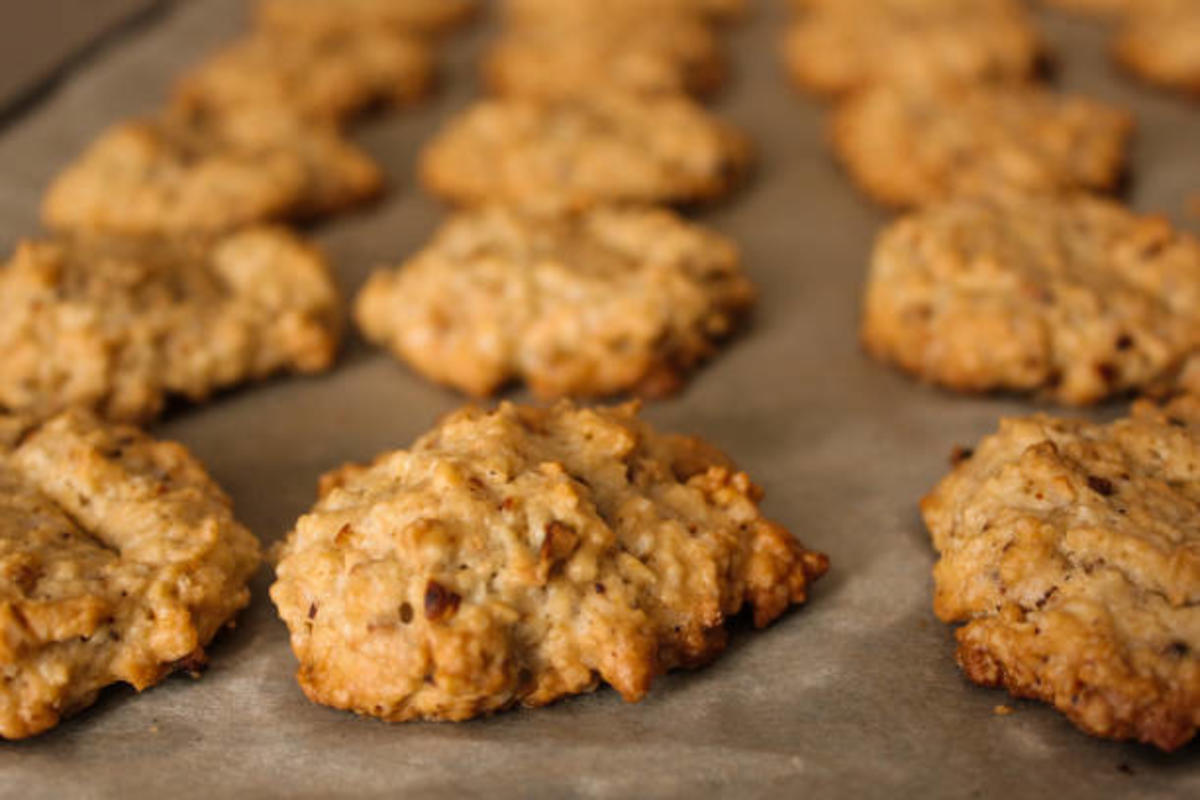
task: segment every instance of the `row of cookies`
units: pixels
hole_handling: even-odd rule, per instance
[[[19,738],[38,733],[93,702],[101,688],[119,681],[143,690],[176,670],[199,671],[209,642],[249,601],[248,581],[261,564],[259,541],[233,517],[230,501],[188,451],[119,422],[150,420],[173,395],[198,400],[223,387],[282,371],[326,370],[335,358],[341,324],[340,301],[325,257],[284,224],[324,217],[379,193],[383,177],[373,161],[341,135],[342,126],[373,104],[410,102],[426,91],[432,76],[431,46],[412,31],[451,24],[470,8],[465,1],[374,3],[379,18],[353,19],[373,4],[262,0],[254,32],[200,64],[179,81],[167,108],[155,117],[118,123],[52,183],[42,209],[49,236],[24,241],[0,272],[0,593],[0,737]]]
[[[423,249],[398,267],[377,271],[357,297],[355,316],[365,336],[429,378],[474,396],[487,396],[519,379],[543,397],[600,396],[632,391],[649,397],[670,393],[744,318],[755,296],[733,243],[667,209],[728,196],[749,167],[750,149],[744,136],[701,106],[688,92],[712,92],[727,70],[716,25],[735,16],[743,4],[674,0],[560,3],[543,0],[510,0],[500,5],[502,31],[483,56],[482,78],[491,93],[450,120],[422,153],[418,170],[425,188],[458,209]]]
[[[956,3],[933,0],[854,0],[858,15],[809,4],[787,44],[793,74],[803,86],[816,85],[815,75],[856,76],[831,125],[834,145],[853,178],[875,198],[919,210],[890,225],[877,239],[865,292],[861,337],[868,353],[954,390],[1039,392],[1062,403],[1086,404],[1134,390],[1187,385],[1190,359],[1200,349],[1200,244],[1161,219],[1140,217],[1111,200],[1088,193],[1115,187],[1131,123],[1124,113],[1083,99],[1061,98],[1028,84],[1040,44],[1022,8],[1010,2]],[[1141,403],[1130,418],[1106,425],[1039,416],[1007,421],[976,449],[958,450],[954,470],[921,505],[939,560],[935,568],[935,612],[946,622],[959,623],[957,659],[971,680],[1049,702],[1089,734],[1113,738],[1136,738],[1170,751],[1191,740],[1200,721],[1200,534],[1195,522],[1200,425],[1194,397],[1185,396],[1163,408]],[[838,68],[798,49],[800,43],[841,43]]]
[[[1195,0],[1045,0],[1049,4],[1074,12],[1096,16],[1116,24],[1117,30],[1112,43],[1112,53],[1117,62],[1144,80],[1156,85],[1200,96],[1200,49],[1196,46],[1200,38],[1200,3]]]
[[[326,475],[316,507],[299,521],[282,546],[271,596],[290,631],[301,686],[312,701],[390,720],[465,719],[515,705],[537,706],[608,683],[630,702],[642,698],[656,676],[673,668],[703,665],[725,649],[726,620],[750,608],[759,627],[803,601],[829,561],[759,514],[760,491],[725,456],[697,438],[659,435],[636,418],[636,405],[588,409],[565,402],[543,409],[504,404],[491,413],[469,408],[451,416],[413,446]],[[511,0],[502,6],[505,28],[482,62],[492,94],[450,121],[421,157],[425,187],[459,207],[422,250],[399,267],[376,271],[357,298],[356,315],[362,330],[424,375],[473,395],[488,396],[518,377],[542,397],[666,392],[732,328],[754,298],[733,243],[663,206],[725,193],[745,166],[743,138],[680,92],[711,89],[721,72],[710,15],[727,17],[741,3],[683,0],[560,3],[548,0]]]

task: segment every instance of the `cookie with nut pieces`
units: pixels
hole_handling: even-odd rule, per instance
[[[1178,383],[1197,387],[1196,353],[1200,353],[1200,243],[1162,218],[1139,215],[1114,202],[1083,195],[1071,197],[1018,197],[986,200],[962,199],[931,207],[895,222],[880,235],[873,254],[863,302],[861,340],[869,353],[926,381],[960,391],[977,392],[999,390],[1036,393],[1062,404],[1085,405],[1133,391],[1162,391]]]
[[[755,295],[733,242],[664,210],[602,207],[581,213],[537,214],[501,207],[490,207],[455,215],[436,234],[432,243],[402,266],[375,272],[356,300],[356,318],[367,339],[388,348],[422,374],[475,396],[491,395],[515,379],[526,382],[540,397],[599,396],[631,391],[651,397],[668,394],[733,331],[748,312]]]
[[[332,128],[315,124],[278,109],[258,108],[235,114],[171,113],[160,117],[125,121],[110,128],[53,181],[42,201],[42,220],[55,231],[128,235],[212,234],[262,222],[304,220],[341,211],[376,197],[384,185],[381,169],[367,154],[344,139]]]
[[[323,255],[284,228],[250,228],[213,239],[175,237],[148,239],[90,236],[24,241],[0,273],[0,407],[44,417],[71,406],[87,406],[108,419],[145,422],[159,414],[170,397],[201,401],[220,389],[286,371],[311,373],[327,369],[334,359],[341,327],[338,293]]]
[[[317,505],[299,520],[281,549],[271,597],[289,629],[301,687],[312,701],[393,721],[421,719],[462,720],[515,706],[541,706],[609,683],[631,702],[644,698],[654,677],[676,667],[696,667],[716,657],[726,646],[728,619],[746,610],[760,628],[807,599],[811,585],[829,567],[827,557],[805,548],[783,528],[760,515],[760,491],[716,449],[696,438],[658,433],[636,417],[636,407],[583,408],[564,403],[543,409],[505,404],[491,412],[469,408],[451,415],[408,449],[383,454],[368,465],[349,465],[324,477]]]
[[[972,681],[1048,702],[1088,734],[1113,739],[1136,739],[1169,751],[1185,745],[1200,724],[1200,485],[1200,399],[1186,395],[1162,407],[1140,401],[1129,416],[1107,424],[1042,416],[1003,420],[998,432],[958,457],[959,464],[922,503],[924,518],[940,557],[934,569],[936,614],[946,622],[959,623],[957,660]]]
[[[815,4],[811,10],[796,17],[784,39],[784,57],[791,77],[798,88],[825,96],[839,96],[882,83],[916,86],[1025,80],[1036,72],[1043,55],[1043,42],[1023,6],[1012,0],[980,0],[971,3],[958,0],[844,0],[837,2]]]
[[[1033,86],[982,86],[903,89],[886,85],[863,91],[842,102],[833,113],[830,132],[834,150],[858,186],[876,200],[897,207],[919,206],[957,196],[1007,192],[1052,193],[1076,190],[1106,191],[1116,187],[1124,171],[1134,120],[1128,112],[1083,97],[1059,95]]]
[[[751,147],[743,134],[690,99],[675,95],[645,96],[609,91],[558,102],[513,98],[480,101],[450,121],[422,153],[419,169],[424,186],[435,195],[462,206],[501,203],[547,209],[579,208],[608,203],[641,203],[684,204],[716,199],[730,193],[748,171],[751,161]]]
[[[428,35],[443,33],[466,22],[478,8],[478,0],[256,0],[255,20],[259,28],[284,37],[313,36],[319,37],[342,32],[387,31]]]
[[[415,38],[391,33],[369,31],[336,33],[320,37],[286,37],[258,32],[251,34],[217,52],[185,74],[176,85],[173,102],[184,109],[212,114],[235,113],[254,108],[281,108],[305,119],[340,124],[366,109],[380,104],[403,105],[416,101],[428,91],[433,79],[433,59],[428,45]]]
[[[258,542],[232,516],[230,501],[183,446],[155,440],[131,427],[107,424],[84,410],[73,409],[39,424],[28,417],[0,414],[0,677],[0,738],[17,739],[41,733],[94,702],[104,687],[121,682],[143,691],[177,670],[197,671],[205,664],[205,646],[250,600],[247,583],[260,563]]]

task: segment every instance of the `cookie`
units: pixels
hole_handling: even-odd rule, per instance
[[[23,242],[0,274],[0,399],[0,407],[45,417],[69,406],[85,406],[114,421],[144,421],[157,415],[170,395],[201,401],[218,389],[283,371],[318,372],[333,362],[340,331],[338,295],[323,256],[284,229],[250,228],[209,242],[178,237],[141,240],[88,237]]]
[[[215,233],[265,221],[306,219],[343,210],[376,196],[382,188],[382,173],[367,155],[331,130],[274,110],[261,109],[222,116],[171,114],[159,118],[128,121],[112,127],[53,182],[43,201],[42,220],[50,229],[128,235],[165,235],[196,232]]]
[[[868,352],[927,381],[960,391],[1002,390],[1039,393],[1059,403],[1081,406],[1134,390],[1153,390],[1170,384],[1200,347],[1200,241],[1174,230],[1165,219],[1139,216],[1116,203],[1085,196],[1066,198],[1016,198],[1009,200],[959,200],[930,208],[895,223],[881,235],[875,249],[865,292],[861,337]]]
[[[1186,396],[1162,408],[1140,401],[1129,416],[1106,425],[1044,416],[1005,420],[922,501],[922,511],[940,559],[935,567],[935,612],[946,622],[959,623],[957,660],[972,681],[1050,703],[1082,730],[1099,737],[1140,740],[1169,751],[1185,745],[1200,724],[1200,525],[1200,398]]]
[[[896,83],[906,86],[989,81],[1021,81],[1035,73],[1043,52],[1039,35],[1020,4],[1004,0],[981,0],[972,3],[959,0],[865,0],[858,2],[823,3],[796,18],[786,36],[783,51],[791,78],[802,90],[835,97],[879,83]]]
[[[497,202],[553,208],[578,207],[610,202],[687,203],[714,199],[729,193],[749,169],[750,147],[744,136],[691,100],[675,96],[639,96],[614,92],[599,92],[588,97],[554,103],[515,98],[483,100],[451,120],[421,156],[420,171],[423,184],[432,193],[454,203],[469,205]]]
[[[93,703],[103,687],[124,682],[141,691],[180,669],[197,672],[205,662],[204,647],[249,601],[247,582],[260,564],[258,541],[232,517],[230,502],[185,447],[155,440],[133,428],[106,424],[77,408],[39,424],[20,417],[0,415],[0,677],[0,736],[10,740],[35,735]]]
[[[658,397],[680,388],[687,373],[715,350],[716,342],[730,334],[753,302],[754,289],[741,270],[737,249],[729,240],[662,210],[600,208],[579,214],[541,215],[494,207],[459,214],[446,223],[428,247],[399,268],[375,272],[356,300],[356,319],[366,338],[388,348],[420,373],[475,396],[491,395],[516,378],[524,381],[541,397],[607,395],[627,391]]]
[[[429,47],[417,39],[376,30],[315,37],[286,37],[257,33],[249,35],[213,55],[188,73],[177,84],[173,101],[187,111],[217,114],[248,109],[279,107],[306,119],[337,124],[374,105],[386,103],[400,105],[414,102],[428,91],[433,75],[433,61]]]
[[[696,667],[716,657],[726,647],[726,620],[748,610],[761,628],[807,597],[811,583],[827,570],[827,557],[802,547],[786,530],[760,515],[760,490],[721,453],[697,438],[657,433],[636,417],[636,406],[590,409],[563,403],[547,410],[503,404],[493,413],[470,408],[451,415],[407,450],[383,454],[368,466],[349,465],[324,477],[317,506],[300,519],[282,548],[271,596],[290,632],[300,685],[312,701],[393,721],[420,719],[461,720],[518,705],[538,706],[609,683],[629,702],[643,698],[654,677],[676,667]]]
[[[567,3],[560,0],[502,0],[501,7],[503,18],[506,24],[538,23],[566,18],[600,20],[622,17],[629,19],[644,19],[651,16],[666,15],[697,18],[709,22],[727,23],[741,19],[747,14],[749,6],[748,0],[571,0]]]
[[[1046,4],[1076,13],[1086,14],[1111,18],[1136,10],[1138,4],[1146,2],[1146,0],[1042,0]]]
[[[1138,5],[1127,14],[1115,40],[1114,55],[1120,63],[1139,77],[1151,83],[1200,96],[1200,3],[1195,0],[1156,0]]]
[[[440,33],[461,25],[471,17],[478,7],[477,0],[257,0],[255,18],[259,28],[287,36],[321,36],[341,32],[384,31],[424,34]]]
[[[620,90],[636,93],[688,92],[705,95],[720,87],[726,72],[725,58],[714,32],[696,19],[661,18],[653,16],[629,20],[614,15],[585,25],[556,23],[517,26],[501,36],[490,48],[483,63],[484,82],[497,94],[547,100],[558,100],[589,95],[599,90]]]
[[[1130,113],[1082,97],[1058,95],[1035,86],[982,86],[916,89],[882,85],[847,98],[834,112],[830,131],[835,152],[857,184],[875,200],[891,205],[908,208],[960,196],[1012,191],[1047,193],[1078,189],[1105,190],[1115,188],[1125,170],[1127,147],[1134,123]]]

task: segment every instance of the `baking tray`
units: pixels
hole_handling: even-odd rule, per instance
[[[757,15],[728,36],[737,78],[715,105],[756,139],[761,159],[756,179],[733,200],[696,216],[738,240],[762,297],[752,324],[674,400],[649,405],[644,414],[662,429],[698,433],[727,449],[767,492],[765,510],[808,543],[830,554],[834,566],[807,604],[759,634],[740,625],[726,654],[706,669],[662,677],[642,704],[627,705],[612,690],[463,724],[387,724],[310,704],[293,681],[294,661],[267,595],[269,570],[256,577],[253,604],[213,646],[211,667],[199,682],[178,676],[139,696],[124,688],[109,689],[94,707],[35,740],[0,744],[0,795],[19,798],[292,796],[547,797],[990,796],[1071,798],[1097,795],[1200,796],[1200,750],[1195,743],[1169,757],[1144,746],[1092,740],[1047,707],[968,684],[953,662],[953,633],[930,613],[932,554],[915,503],[946,471],[949,450],[994,430],[998,417],[1032,410],[1023,400],[952,397],[867,361],[856,345],[857,298],[873,236],[889,217],[858,195],[832,162],[825,147],[822,107],[789,90],[776,55],[784,9],[759,1]],[[352,338],[334,372],[316,379],[282,379],[224,395],[207,406],[176,409],[152,431],[188,444],[234,498],[239,518],[270,545],[314,502],[316,477],[331,467],[406,444],[463,401]],[[36,231],[36,207],[42,186],[108,124],[126,114],[152,111],[179,70],[242,29],[244,5],[236,0],[182,2],[111,46],[0,135],[0,246]],[[396,262],[422,245],[445,211],[414,186],[415,153],[447,117],[478,93],[472,65],[493,24],[485,19],[447,44],[443,91],[421,109],[367,121],[357,136],[386,166],[395,190],[378,206],[313,229],[336,263],[340,285],[349,296],[377,262]],[[1038,16],[1060,57],[1058,83],[1131,108],[1140,120],[1128,197],[1137,209],[1161,211],[1195,231],[1186,206],[1200,186],[1200,106],[1143,87],[1109,69],[1100,25],[1047,12]],[[1088,412],[1112,416],[1121,405]]]

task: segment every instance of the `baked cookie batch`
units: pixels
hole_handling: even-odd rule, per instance
[[[1197,473],[1200,333],[1200,242],[1158,217],[1141,216],[1107,196],[1121,181],[1134,120],[1125,112],[1087,98],[1061,95],[1037,80],[1047,51],[1023,5],[1013,0],[797,0],[783,51],[789,74],[799,89],[835,101],[829,126],[831,147],[851,178],[872,199],[908,213],[878,235],[862,299],[861,342],[870,356],[956,392],[1019,392],[1064,405],[1083,406],[1138,393],[1177,398],[1160,405],[1141,399],[1129,417],[1104,425],[1040,415],[1002,421],[1000,431],[973,450],[956,450],[954,471],[921,503],[939,560],[934,570],[936,614],[959,627],[957,661],[973,681],[1051,703],[1089,734],[1176,749],[1191,739],[1200,723],[1200,483]],[[1067,8],[1124,17],[1116,52],[1126,64],[1149,80],[1190,89],[1200,48],[1194,0],[1135,2],[1056,0]]]
[[[480,61],[486,96],[449,121],[419,155],[420,183],[450,211],[427,245],[400,264],[379,267],[354,299],[350,316],[363,336],[426,378],[481,399],[521,382],[548,405],[463,408],[411,445],[325,474],[316,503],[277,548],[271,598],[289,631],[300,687],[315,702],[388,720],[461,720],[519,705],[536,707],[608,684],[636,702],[666,670],[704,665],[725,649],[728,620],[744,613],[760,628],[806,600],[830,561],[760,513],[761,490],[725,455],[699,438],[657,432],[638,417],[638,402],[594,407],[578,401],[629,394],[652,399],[675,393],[747,319],[756,297],[734,242],[680,214],[732,196],[754,164],[749,140],[701,104],[730,74],[720,31],[749,11],[746,0],[499,0],[502,29]],[[1141,391],[1175,399],[1137,402],[1130,416],[1104,425],[1040,415],[1003,421],[921,504],[936,550],[935,613],[958,628],[958,661],[972,680],[1052,703],[1086,732],[1177,749],[1192,737],[1200,720],[1200,404],[1200,269],[1200,243],[1161,219],[1139,216],[1104,194],[1118,188],[1134,123],[1125,111],[1039,84],[1047,47],[1019,0],[792,0],[786,67],[797,86],[833,103],[830,142],[849,175],[875,200],[908,212],[879,236],[863,296],[862,343],[873,357],[959,392],[1014,391],[1079,406]],[[42,200],[44,235],[21,242],[0,274],[0,737],[21,738],[45,731],[119,681],[142,690],[176,670],[199,671],[207,644],[250,601],[247,583],[262,563],[258,540],[233,518],[229,501],[188,451],[129,426],[151,422],[168,407],[275,374],[324,372],[335,363],[345,312],[325,256],[293,228],[367,203],[386,189],[382,169],[345,134],[364,112],[419,103],[433,85],[439,41],[477,12],[477,0],[256,0],[251,31],[183,74],[161,112],[113,125],[56,178]],[[1196,91],[1200,6],[1192,0],[1056,0],[1056,4],[1121,20],[1115,54],[1147,81]]]

